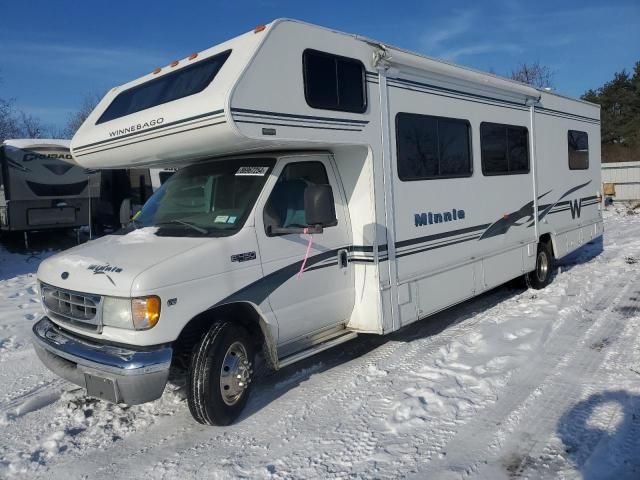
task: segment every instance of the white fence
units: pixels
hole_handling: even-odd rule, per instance
[[[640,160],[633,162],[628,162],[606,163],[602,163],[602,182],[614,184],[615,192],[614,200],[622,201],[629,200],[640,200]]]

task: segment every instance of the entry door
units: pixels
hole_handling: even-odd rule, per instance
[[[300,339],[306,335],[348,321],[354,306],[354,289],[353,268],[346,262],[350,237],[342,194],[327,156],[306,156],[296,160],[295,157],[281,161],[274,170],[275,181],[269,195],[262,198],[256,221],[256,227],[265,280],[270,292],[269,301],[278,324],[278,344],[282,345]],[[308,184],[331,184],[336,207],[337,225],[324,228],[322,234],[314,234],[308,255],[305,270],[299,274],[302,263],[307,253],[310,235],[298,234],[273,235],[268,232],[268,226],[285,227],[305,226],[304,191]]]

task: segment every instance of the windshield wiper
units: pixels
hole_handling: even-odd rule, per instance
[[[171,224],[175,223],[187,226],[196,231],[202,234],[208,234],[208,230],[193,224],[192,223],[177,219],[173,219],[165,222],[162,222],[155,225],[170,224]]]

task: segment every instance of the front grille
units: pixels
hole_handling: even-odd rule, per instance
[[[100,308],[102,297],[98,295],[94,295],[61,289],[41,282],[40,286],[42,302],[47,314],[57,320],[69,323],[73,325],[93,330],[97,330],[101,327],[100,314]]]

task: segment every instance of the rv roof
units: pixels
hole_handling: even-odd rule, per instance
[[[436,62],[451,67],[452,73],[456,70],[460,72],[467,72],[480,78],[491,79],[501,82],[506,82],[518,87],[522,87],[537,91],[541,94],[553,95],[591,105],[600,108],[600,105],[581,99],[557,93],[558,92],[543,89],[518,81],[495,74],[434,57],[398,47],[380,41],[356,34],[352,34],[331,28],[321,26],[298,20],[286,18],[275,19],[272,23],[274,24],[285,21],[291,21],[312,26],[333,32],[338,34],[345,35],[370,44],[381,46],[390,51],[395,51],[410,55],[429,62]]]
[[[17,148],[23,149],[43,147],[59,147],[69,149],[70,144],[70,140],[60,139],[8,139],[3,142],[3,145],[11,146]]]

